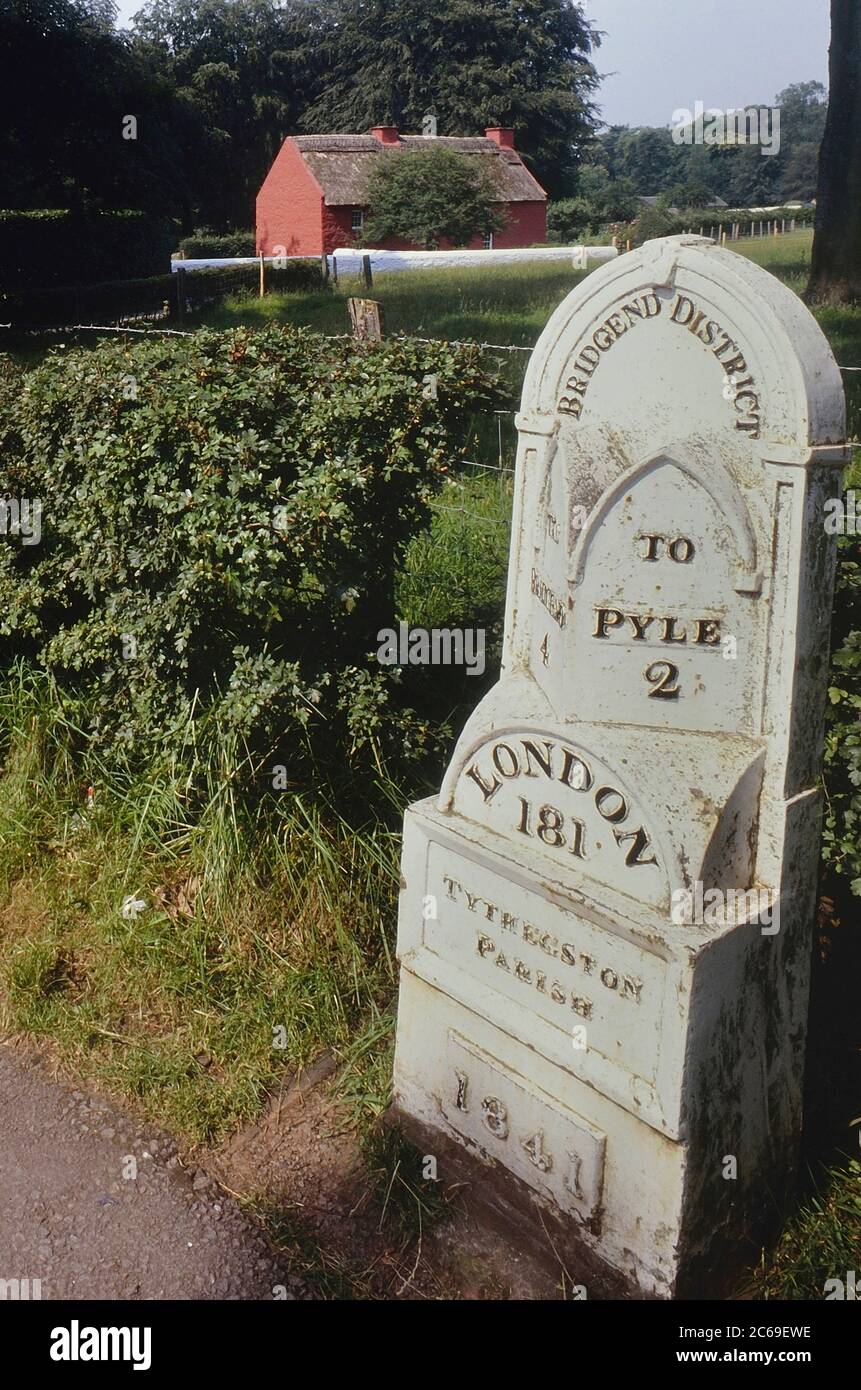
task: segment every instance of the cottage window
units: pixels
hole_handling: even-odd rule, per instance
[[[361,237],[363,232],[364,214],[362,209],[354,209],[352,212],[351,229],[353,237]]]
[[[487,250],[492,249],[493,243],[493,237],[492,232],[486,231],[483,235],[483,249]]]

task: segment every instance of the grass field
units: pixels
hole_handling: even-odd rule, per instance
[[[349,826],[317,794],[293,799],[265,823],[233,799],[237,751],[201,748],[193,776],[207,788],[203,811],[188,811],[189,769],[161,763],[134,777],[82,758],[73,715],[58,702],[48,680],[24,674],[0,690],[0,746],[4,752],[0,829],[0,1016],[5,1032],[43,1039],[67,1070],[128,1099],[191,1141],[221,1137],[254,1113],[286,1071],[328,1046],[346,1060],[345,1087],[358,1122],[364,1125],[386,1106],[395,980],[393,957],[399,818],[406,791],[391,787],[392,817]],[[398,583],[399,613],[414,626],[468,626],[479,620],[491,631],[490,665],[498,655],[511,509],[510,477],[487,468],[500,452],[497,420],[490,419],[474,443],[476,464],[451,480],[437,499],[431,531],[415,537]],[[373,293],[384,304],[387,331],[530,348],[551,312],[580,277],[563,265],[379,275]],[[775,1256],[756,1275],[754,1297],[814,1297],[824,1278],[841,1273],[861,1234],[858,1171],[842,1168],[791,1224]],[[342,279],[338,287],[317,293],[228,301],[200,321],[222,327],[278,320],[337,334],[347,331],[346,297],[361,287]],[[742,241],[737,249],[801,291],[812,242],[808,232],[771,241]],[[826,309],[817,315],[842,365],[861,365],[861,311]],[[851,437],[861,434],[861,373],[847,375]],[[501,368],[516,395],[528,354],[499,354]],[[503,463],[513,462],[514,432],[508,417],[501,437]],[[87,783],[96,789],[91,807],[82,798]],[[450,712],[454,727],[466,712],[463,706]]]
[[[562,262],[537,262],[513,266],[377,273],[371,295],[383,305],[387,334],[406,333],[437,338],[464,339],[532,347],[552,309],[584,275]],[[314,294],[267,295],[264,299],[231,299],[202,317],[206,323],[220,327],[274,320],[309,327],[324,333],[349,332],[346,298],[368,294],[358,276],[341,276],[338,284]]]
[[[383,273],[377,274],[371,294],[384,306],[386,332],[532,348],[552,311],[584,276],[563,264],[536,263],[531,265]],[[257,324],[271,320],[305,326],[330,335],[349,331],[347,297],[366,293],[358,276],[341,277],[339,284],[319,293],[230,299],[200,317],[200,322],[217,327]],[[798,294],[806,287],[813,232],[804,230],[778,238],[743,238],[731,249],[768,269]],[[824,308],[815,312],[841,366],[861,366],[861,309]],[[846,375],[850,438],[861,439],[861,373]],[[527,353],[497,354],[500,369],[515,393],[519,391],[528,358]]]

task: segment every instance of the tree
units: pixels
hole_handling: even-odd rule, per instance
[[[585,199],[578,197],[559,200],[549,203],[547,211],[547,231],[549,243],[563,245],[572,245],[577,243],[582,236],[590,234],[592,229],[592,210]]]
[[[637,190],[633,183],[625,177],[613,177],[600,165],[584,164],[577,173],[576,195],[590,210],[590,225],[596,231],[608,223],[627,220],[634,216],[639,205]]]
[[[127,38],[112,31],[113,6],[100,0],[6,0],[0,8],[0,68],[15,74],[15,81],[0,85],[0,182],[6,207],[132,208],[167,215],[183,212],[188,196],[187,168],[193,164],[204,133],[195,125],[156,63],[132,48]],[[134,139],[124,135],[127,116],[135,116]]]
[[[806,143],[820,144],[823,138],[827,114],[828,96],[826,88],[816,80],[790,85],[777,94],[775,105],[781,110],[781,138],[783,143],[790,146]]]
[[[667,129],[645,127],[628,130],[621,135],[616,143],[616,155],[613,173],[632,181],[638,194],[645,196],[657,195],[665,186],[684,179],[685,150],[673,142],[671,132]]]
[[[475,235],[503,229],[505,218],[498,208],[498,196],[479,156],[470,156],[442,145],[430,144],[427,149],[421,148],[380,156],[370,176],[367,197],[372,212],[365,226],[364,240],[368,245],[399,237],[424,248],[436,248],[444,239],[456,246],[466,245]]]
[[[580,150],[593,133],[596,117],[589,100],[599,80],[589,58],[599,39],[579,8],[565,0],[443,0],[431,6],[424,0],[327,0],[319,42],[327,79],[320,95],[303,114],[302,127],[309,132],[361,132],[377,124],[393,124],[402,130],[418,132],[425,112],[435,111],[440,135],[479,135],[490,124],[515,127],[518,149],[552,197],[571,192]]]
[[[589,152],[591,162],[604,164],[613,178],[628,177],[641,195],[670,193],[676,206],[706,203],[719,196],[732,206],[770,204],[788,196],[806,198],[814,196],[816,176],[815,167],[826,114],[826,91],[819,82],[811,81],[790,85],[776,96],[775,105],[780,108],[780,152],[764,155],[760,144],[736,143],[733,138],[718,144],[675,143],[670,129],[612,127],[599,137],[600,154]],[[756,103],[747,109],[758,111]]]
[[[194,114],[207,129],[208,145],[192,177],[200,219],[218,229],[252,226],[255,196],[285,136],[297,127],[301,114],[318,93],[324,77],[319,54],[319,36],[327,21],[301,0],[183,0],[149,0],[133,20],[136,49],[158,59],[165,80],[172,84],[189,112]]]
[[[831,0],[830,97],[824,137],[820,154],[817,209],[811,271],[805,298],[812,302],[854,303],[861,299],[861,9],[855,0]]]
[[[803,141],[794,147],[788,159],[780,181],[780,196],[784,199],[794,201],[798,200],[811,201],[816,195],[818,175],[819,145]]]
[[[630,229],[630,239],[633,246],[639,246],[645,241],[659,238],[668,234],[671,230],[673,225],[672,218],[666,210],[658,206],[646,206],[641,208]]]

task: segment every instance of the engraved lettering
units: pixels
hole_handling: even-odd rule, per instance
[[[529,740],[523,740],[522,744],[526,758],[526,765],[524,769],[524,775],[534,777],[538,775],[532,768],[532,760],[534,760],[548,778],[553,778],[552,757],[553,750],[555,746],[552,742],[544,741],[544,746],[547,755],[542,755],[536,744]]]
[[[624,615],[616,609],[596,609],[596,628],[593,636],[599,638],[605,638],[609,635],[608,628],[614,628],[622,625],[624,621]]]
[[[570,788],[578,790],[589,790],[593,782],[593,775],[586,763],[569,749],[565,749],[562,769],[559,780]]]
[[[613,831],[617,844],[621,845],[628,840],[634,840],[628,852],[625,861],[627,866],[637,866],[658,863],[654,855],[643,859],[643,851],[650,846],[651,842],[643,827],[639,827],[634,831],[621,832],[617,830]]]
[[[551,617],[562,629],[565,625],[565,609],[562,601],[540,577],[534,568],[531,572],[531,591],[549,613]]]
[[[641,617],[635,614],[626,615],[633,628],[635,640],[646,640],[646,632],[648,628],[655,620],[653,616]]]
[[[620,792],[613,788],[605,786],[599,789],[595,795],[595,803],[600,815],[609,822],[617,823],[625,819],[628,814],[628,807],[626,799]],[[615,805],[608,809],[607,802],[617,798]]]
[[[516,753],[507,743],[499,743],[494,746],[492,754],[492,760],[497,770],[503,777],[510,778],[518,776],[520,771],[520,765]],[[503,767],[500,760],[503,753],[509,761],[509,768]]]
[[[659,620],[663,625],[661,640],[668,643],[683,643],[687,641],[686,631],[683,627],[680,633],[676,633],[676,625],[677,619],[673,617],[663,617]]]
[[[474,765],[467,770],[467,776],[474,781],[481,791],[485,802],[491,801],[491,799],[502,784],[498,778],[494,777],[493,782],[489,784],[484,781],[477,767]]]
[[[720,643],[721,639],[720,621],[710,619],[698,619],[695,625],[696,631],[695,642],[699,644],[716,645]]]
[[[663,542],[664,538],[659,535],[642,535],[637,537],[638,540],[645,540],[647,543],[646,551],[643,558],[649,561],[653,561],[657,560],[660,546]]]
[[[695,552],[695,548],[692,541],[686,537],[677,537],[670,542],[668,548],[668,552],[671,559],[678,563],[688,563],[692,559]]]

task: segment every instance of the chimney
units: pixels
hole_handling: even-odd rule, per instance
[[[485,137],[491,140],[502,148],[514,149],[514,129],[510,127],[494,126],[485,129]]]
[[[370,132],[382,145],[397,145],[399,142],[398,129],[396,126],[384,125],[380,125],[371,128]]]

